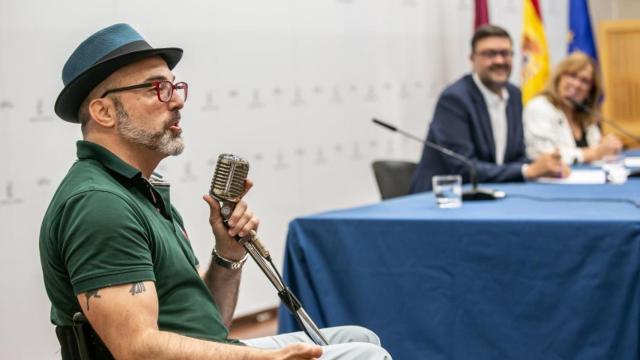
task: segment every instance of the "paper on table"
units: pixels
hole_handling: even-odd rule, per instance
[[[632,168],[636,167],[640,167],[640,157],[625,157],[624,161],[624,165],[627,167],[632,167]]]
[[[601,170],[583,170],[577,169],[572,171],[569,177],[565,178],[554,178],[544,177],[537,180],[539,182],[545,183],[564,184],[604,184],[606,181],[605,173]]]

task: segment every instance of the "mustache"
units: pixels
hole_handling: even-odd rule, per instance
[[[499,70],[505,70],[509,71],[511,70],[511,66],[506,64],[501,64],[503,65],[497,64],[499,65],[492,65],[489,69],[490,71]]]
[[[165,124],[167,127],[177,122],[181,119],[181,115],[179,111],[180,110],[175,110],[172,114],[170,118],[165,122]]]

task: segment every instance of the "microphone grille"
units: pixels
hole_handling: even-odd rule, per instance
[[[210,194],[215,198],[219,200],[224,200],[234,202],[238,202],[245,189],[244,184],[248,174],[249,168],[249,162],[240,157],[232,154],[220,154],[217,162],[215,171],[211,183]]]
[[[575,100],[571,98],[569,98],[569,100],[577,111],[586,113],[590,113],[590,112],[589,108],[582,103]]]

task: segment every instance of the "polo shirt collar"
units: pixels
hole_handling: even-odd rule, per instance
[[[142,176],[141,171],[127,163],[105,148],[95,143],[80,140],[76,142],[77,148],[77,155],[79,160],[88,159],[92,159],[97,161],[110,170],[126,178],[131,179]]]

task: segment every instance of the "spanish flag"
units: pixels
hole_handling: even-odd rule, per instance
[[[543,26],[539,3],[538,0],[524,0],[523,32],[522,41],[522,54],[523,58],[522,71],[522,88],[523,104],[536,95],[542,90],[549,75],[549,53]]]

